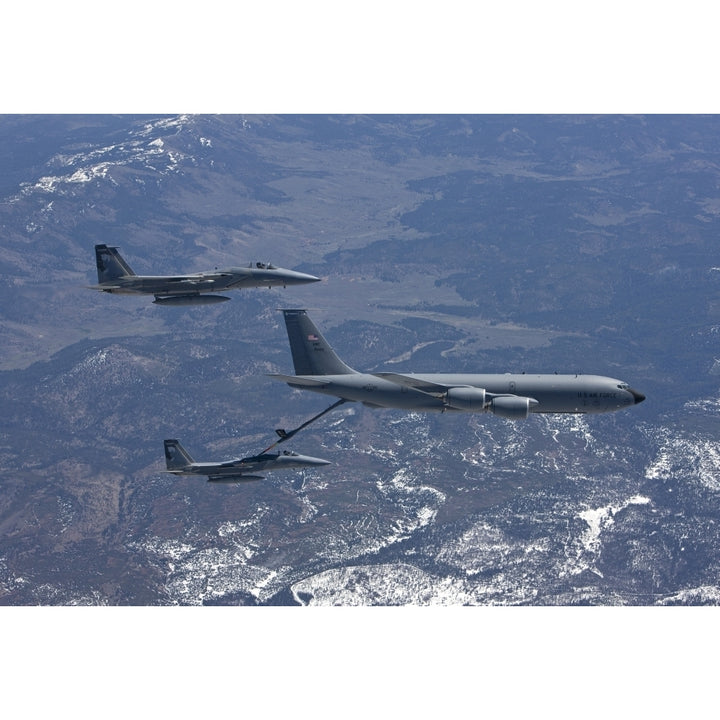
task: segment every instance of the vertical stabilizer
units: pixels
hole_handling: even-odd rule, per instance
[[[121,256],[115,247],[100,244],[95,246],[96,260],[98,275],[98,282],[101,283],[113,282],[119,278],[129,276],[134,276],[135,274],[127,263]]]
[[[352,374],[356,372],[342,361],[336,354],[309,317],[304,309],[287,309],[283,311],[296,375],[331,375]]]
[[[177,439],[165,439],[164,444],[167,470],[180,470],[188,466],[193,464],[193,460]]]

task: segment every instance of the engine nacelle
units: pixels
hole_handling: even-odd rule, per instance
[[[491,399],[490,407],[490,411],[495,414],[506,419],[519,420],[528,418],[532,406],[537,404],[537,401],[531,398],[519,396],[502,396]]]
[[[485,408],[486,394],[484,389],[467,386],[453,387],[448,389],[444,399],[445,406],[457,410],[471,412],[482,412]]]

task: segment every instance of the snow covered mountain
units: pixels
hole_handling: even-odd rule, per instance
[[[607,605],[718,604],[720,508],[719,395],[720,260],[716,250],[720,148],[712,117],[461,117],[15,116],[0,118],[0,160],[7,169],[0,185],[0,325],[3,341],[0,356],[0,604]],[[546,416],[515,423],[491,416],[412,414],[345,405],[292,439],[292,449],[332,460],[328,468],[269,476],[264,482],[220,487],[163,473],[162,438],[177,437],[204,457],[232,457],[269,446],[277,427],[292,428],[326,406],[323,399],[269,381],[266,373],[291,371],[291,358],[278,307],[307,307],[346,361],[357,369],[441,372],[580,371],[624,377],[649,397],[638,407],[604,417]],[[86,290],[95,280],[93,244],[117,244],[137,273],[171,274],[263,260],[317,275],[324,281],[308,288],[243,291],[221,307],[159,308],[145,298],[113,297]]]

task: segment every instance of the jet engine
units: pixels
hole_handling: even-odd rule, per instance
[[[486,396],[485,389],[468,386],[448,388],[444,398],[444,402],[446,407],[461,411],[474,412],[482,412],[485,408]]]
[[[536,400],[527,397],[508,395],[493,398],[490,403],[490,411],[495,414],[506,419],[517,420],[525,419],[529,417],[531,407],[538,404]]]

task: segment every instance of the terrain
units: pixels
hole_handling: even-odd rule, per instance
[[[717,605],[720,556],[720,394],[720,262],[716,240],[720,198],[720,151],[715,116],[68,116],[0,117],[0,333],[0,603],[7,605],[676,605]],[[293,369],[279,307],[306,307],[343,359],[356,369],[437,372],[588,372],[621,378],[648,396],[642,405],[607,416],[537,416],[516,424],[490,415],[418,414],[345,405],[294,437],[288,448],[333,461],[327,468],[270,474],[265,481],[224,487],[164,473],[162,439],[177,436],[198,460],[223,459],[258,452],[275,441],[274,428],[293,428],[328,405],[327,398],[296,391],[265,376]],[[261,261],[318,275],[323,281],[308,287],[234,292],[223,306],[179,308],[155,307],[148,298],[119,297],[93,292],[95,243],[115,244],[138,274],[172,274]]]

